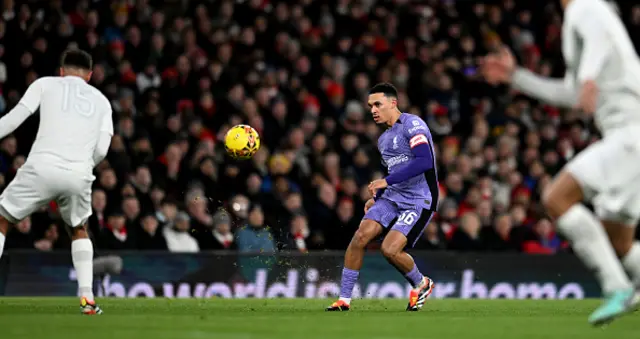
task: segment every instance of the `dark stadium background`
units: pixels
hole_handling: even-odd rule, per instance
[[[558,1],[493,1],[486,5],[475,1],[285,1],[249,0],[239,3],[232,1],[8,1],[3,1],[0,30],[0,112],[8,113],[34,78],[56,74],[59,55],[64,49],[75,46],[89,51],[96,60],[92,83],[113,102],[115,134],[107,159],[96,168],[94,215],[89,222],[97,250],[159,250],[186,251],[191,249],[268,252],[345,249],[362,216],[367,182],[382,175],[375,141],[381,130],[373,124],[364,105],[368,87],[380,81],[393,82],[400,91],[400,109],[423,117],[432,130],[438,154],[438,167],[442,190],[439,212],[417,247],[424,250],[503,251],[550,254],[567,250],[538,203],[540,192],[566,161],[599,137],[591,123],[574,112],[562,111],[522,96],[506,88],[484,85],[476,72],[476,59],[502,43],[508,44],[526,67],[545,75],[562,76],[563,67],[559,41],[561,17]],[[53,203],[9,232],[5,249],[35,249],[48,251],[70,247]],[[27,154],[39,123],[36,115],[0,144],[0,189],[7,186]],[[262,149],[251,161],[237,162],[226,157],[220,140],[229,127],[239,123],[249,123],[261,133]],[[619,8],[637,48],[640,43],[640,6],[624,1]]]

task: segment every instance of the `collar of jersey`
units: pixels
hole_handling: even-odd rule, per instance
[[[407,113],[402,112],[401,113],[398,119],[394,125],[390,126],[386,126],[385,130],[387,130],[391,128],[397,124],[399,123],[401,124],[403,123],[403,119],[406,114]]]
[[[76,79],[84,81],[84,79],[79,76],[75,75],[66,75],[62,78],[65,78]]]

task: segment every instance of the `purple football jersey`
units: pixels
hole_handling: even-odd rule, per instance
[[[435,163],[435,154],[432,137],[429,129],[425,122],[419,117],[408,113],[402,113],[398,121],[381,135],[378,140],[378,148],[381,154],[382,160],[389,173],[393,173],[409,165],[409,161],[414,158],[411,148],[423,144],[428,144],[432,153],[433,165],[433,170],[428,171],[423,175],[419,175],[402,182],[388,186],[381,197],[404,205],[411,205],[427,209],[435,209],[436,200],[438,195],[437,175]]]

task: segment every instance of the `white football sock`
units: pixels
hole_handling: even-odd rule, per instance
[[[81,297],[84,297],[90,300],[94,300],[93,289],[93,246],[91,240],[86,238],[73,241],[71,245],[71,251],[73,264],[76,271],[78,286],[78,290]]]
[[[636,288],[640,288],[640,242],[636,241],[632,246],[628,253],[622,258],[622,263],[626,271],[630,274],[632,281]]]
[[[583,204],[575,204],[564,214],[557,220],[558,230],[564,234],[569,240],[575,253],[588,268],[595,270],[596,276],[605,294],[615,291],[632,287],[631,283],[614,251],[606,233],[602,225],[596,217]]]
[[[5,236],[4,234],[0,233],[0,257],[2,257],[3,251],[4,246],[6,237]]]

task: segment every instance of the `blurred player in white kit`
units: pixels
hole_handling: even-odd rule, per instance
[[[68,227],[72,240],[71,249],[73,265],[76,270],[82,314],[100,314],[103,310],[95,303],[92,289],[93,281],[93,246],[87,232],[85,224],[91,213],[91,187],[94,180],[93,169],[107,154],[113,134],[112,109],[108,100],[100,91],[87,83],[92,75],[92,58],[88,53],[78,50],[67,50],[61,58],[60,77],[42,77],[31,84],[16,107],[0,119],[0,139],[10,134],[31,115],[40,109],[40,123],[36,138],[26,161],[0,197],[0,256],[3,249],[6,234],[9,228],[53,200],[57,201],[62,219]]]
[[[594,114],[595,123],[603,134],[603,139],[591,145],[570,161],[549,186],[543,196],[543,202],[550,216],[556,219],[557,227],[571,242],[575,253],[588,267],[594,269],[606,300],[588,319],[594,325],[604,324],[635,309],[639,300],[635,291],[640,285],[640,243],[634,241],[635,227],[640,219],[640,62],[624,26],[614,9],[605,0],[560,0],[565,12],[562,33],[562,50],[567,70],[564,79],[554,79],[541,77],[515,65],[514,57],[506,48],[494,55],[489,55],[483,60],[482,72],[489,83],[509,83],[518,90],[536,98],[561,107],[579,109],[588,114]],[[595,207],[595,215],[583,204],[584,200],[591,201]]]

